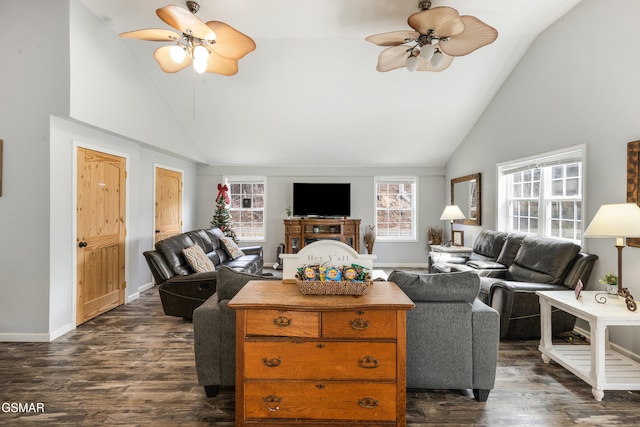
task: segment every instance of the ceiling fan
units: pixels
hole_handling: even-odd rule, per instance
[[[238,70],[238,60],[256,48],[255,42],[249,37],[225,23],[218,21],[209,21],[205,23],[195,16],[200,6],[196,1],[186,1],[189,10],[175,5],[170,5],[157,9],[156,13],[163,21],[180,32],[164,29],[144,29],[126,32],[119,35],[124,38],[132,38],[149,41],[171,42],[175,44],[162,46],[154,52],[154,56],[163,71],[169,73],[175,73],[193,64],[194,70],[199,73],[207,72],[230,76],[236,74]]]
[[[391,46],[380,53],[376,69],[381,72],[385,72],[405,66],[409,71],[430,71],[439,72],[449,67],[453,61],[453,57],[466,55],[496,40],[498,33],[496,29],[486,24],[474,16],[460,16],[457,10],[449,7],[435,7],[431,9],[431,0],[419,0],[419,7],[420,11],[409,16],[408,23],[414,30],[397,31],[368,36],[364,39],[380,46]]]

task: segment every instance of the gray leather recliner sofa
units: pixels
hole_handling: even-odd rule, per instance
[[[481,276],[481,288],[478,298],[495,309],[500,313],[500,323],[501,339],[535,339],[540,337],[540,311],[539,300],[535,292],[539,290],[564,291],[573,290],[580,279],[586,289],[597,255],[580,252],[580,246],[570,241],[545,237],[487,230],[483,230],[474,242],[473,251],[469,259],[462,264],[450,263],[435,266],[435,271],[471,271]],[[552,314],[553,333],[557,334],[574,330],[576,317],[554,307]]]
[[[185,232],[159,241],[155,244],[155,250],[150,250],[143,253],[153,277],[159,289],[159,293],[165,314],[190,319],[195,308],[203,303],[216,292],[218,269],[223,266],[248,273],[259,274],[263,271],[263,250],[261,246],[249,246],[240,248],[244,255],[234,259],[226,249],[221,240],[225,235],[218,227],[208,229],[202,229]],[[195,244],[199,245],[215,266],[216,271],[204,272],[194,272],[181,251]]]

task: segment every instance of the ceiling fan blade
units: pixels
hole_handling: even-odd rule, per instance
[[[208,58],[206,72],[219,74],[227,76],[235,75],[238,71],[238,63],[237,59],[231,59],[223,57],[219,55],[215,52],[211,52]]]
[[[469,54],[479,48],[489,44],[497,39],[498,33],[496,29],[486,24],[474,16],[461,16],[465,24],[466,28],[464,32],[456,36],[452,36],[449,40],[439,43],[441,50],[445,53],[452,56],[461,56]]]
[[[389,71],[406,66],[406,62],[409,55],[408,51],[408,47],[403,45],[399,45],[385,49],[380,53],[376,69],[381,72],[385,72]]]
[[[378,34],[369,36],[365,38],[365,40],[373,43],[380,46],[395,46],[406,43],[408,39],[414,40],[418,38],[420,34],[416,31],[404,30],[406,31],[397,31]]]
[[[430,30],[434,30],[436,35],[440,37],[448,37],[460,34],[465,30],[465,25],[460,16],[457,10],[449,7],[434,7],[434,8],[412,14],[408,19],[408,24],[421,34],[427,34]]]
[[[175,32],[170,30],[162,29],[143,29],[121,33],[119,37],[127,38],[131,38],[150,41],[157,41],[164,42],[180,40],[182,36]]]
[[[167,73],[175,73],[191,65],[192,64],[192,60],[190,56],[186,55],[184,59],[181,63],[176,63],[171,59],[170,50],[173,45],[166,45],[168,46],[163,46],[155,50],[154,57],[160,66],[161,70]]]
[[[211,50],[220,56],[231,59],[239,59],[256,49],[256,44],[251,38],[227,24],[217,21],[210,21],[205,24],[216,33],[216,43],[210,46]]]
[[[156,13],[164,22],[173,27],[186,34],[190,32],[195,37],[203,39],[213,39],[215,36],[210,28],[206,26],[206,24],[189,11],[181,7],[174,5],[170,5],[156,10]]]
[[[443,61],[439,67],[433,67],[430,61],[425,61],[423,58],[419,57],[419,64],[417,70],[420,71],[426,71],[439,72],[444,70],[448,68],[451,64],[453,60],[453,57],[445,54],[443,56]]]

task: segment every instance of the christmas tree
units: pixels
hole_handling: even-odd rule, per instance
[[[225,236],[230,237],[236,244],[238,241],[237,237],[232,227],[231,213],[227,206],[230,202],[228,194],[228,187],[225,185],[218,184],[218,194],[216,198],[216,209],[211,224],[212,226],[217,227],[222,231]]]

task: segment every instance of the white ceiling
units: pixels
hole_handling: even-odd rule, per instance
[[[495,42],[464,57],[455,58],[451,67],[439,73],[425,72],[408,73],[404,68],[381,74],[375,70],[378,54],[384,49],[363,40],[367,35],[406,29],[408,16],[417,11],[417,0],[200,0],[200,10],[196,15],[203,21],[216,20],[225,22],[254,39],[258,48],[239,61],[239,74],[229,77],[212,74],[194,75],[190,68],[175,74],[162,73],[152,55],[159,43],[125,39],[122,43],[134,53],[141,67],[171,106],[192,140],[211,165],[343,165],[348,166],[443,165],[473,126],[498,90],[538,34],[576,5],[581,0],[433,0],[433,6],[453,6],[463,15],[473,15],[497,29],[500,34]],[[166,0],[79,0],[117,34],[141,28],[171,28],[157,17],[155,10],[170,3]],[[177,5],[186,7],[186,2],[176,1]]]

